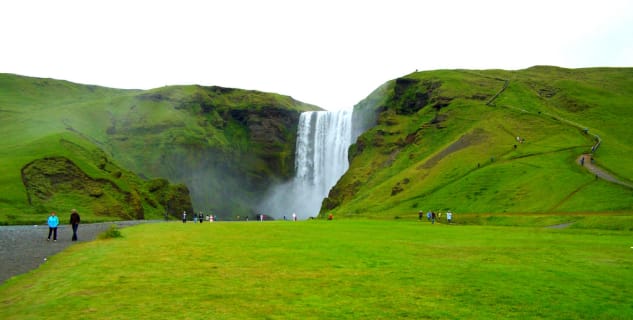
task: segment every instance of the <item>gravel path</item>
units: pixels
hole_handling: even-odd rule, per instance
[[[598,178],[600,178],[610,182],[622,185],[629,188],[633,188],[633,185],[627,182],[618,179],[605,171],[601,168],[593,164],[591,160],[592,158],[591,154],[584,154],[577,158],[576,162],[582,166],[583,166]]]
[[[71,242],[72,232],[72,227],[67,224],[58,226],[58,237],[57,242],[47,241],[48,231],[48,225],[22,226],[0,226],[0,256],[2,260],[0,264],[0,285],[8,279],[12,277],[29,271],[37,268],[40,264],[44,263],[46,258],[51,256],[63,250],[67,247],[75,243],[79,243],[94,240],[99,234],[108,229],[110,225],[114,223],[120,228],[148,222],[161,222],[159,221],[135,220],[137,221],[121,221],[104,223],[84,224],[79,225],[77,242]]]

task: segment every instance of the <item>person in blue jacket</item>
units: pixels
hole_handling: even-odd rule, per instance
[[[47,241],[50,241],[51,235],[52,233],[53,235],[53,241],[55,241],[56,243],[57,237],[57,228],[59,224],[59,220],[55,212],[51,212],[51,214],[48,218],[47,222],[49,227],[49,231]]]

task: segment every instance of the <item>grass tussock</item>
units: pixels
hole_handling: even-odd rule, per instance
[[[123,236],[121,232],[118,228],[116,224],[111,224],[109,228],[105,231],[98,235],[98,239],[102,240],[116,238],[120,238]]]

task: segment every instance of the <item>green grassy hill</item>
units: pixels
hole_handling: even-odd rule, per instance
[[[633,211],[633,189],[600,179],[576,162],[582,153],[590,153],[597,141],[602,141],[593,156],[595,164],[627,184],[633,185],[633,131],[629,128],[633,117],[633,68],[564,69],[553,67],[534,67],[518,71],[486,70],[443,70],[415,73],[388,82],[355,107],[355,112],[362,112],[375,120],[376,125],[362,135],[350,149],[351,167],[324,201],[322,212],[331,212],[339,216],[399,216],[416,215],[418,210],[453,211],[464,213],[541,213],[619,211]]]
[[[296,124],[301,111],[319,109],[282,95],[218,87],[176,86],[147,90],[122,90],[76,84],[65,81],[0,74],[0,168],[0,221],[6,223],[26,223],[43,220],[50,211],[66,212],[75,206],[89,220],[95,221],[113,218],[158,218],[168,211],[174,216],[183,211],[202,210],[224,216],[250,214],[260,194],[270,183],[290,177],[293,171]]]
[[[322,211],[342,216],[415,216],[419,210],[452,211],[462,213],[573,213],[633,210],[633,131],[628,127],[633,117],[633,68],[564,69],[553,67],[535,67],[518,71],[488,70],[443,70],[418,72],[387,82],[355,107],[354,132],[369,128],[350,149],[351,167],[325,200]],[[55,80],[0,74],[0,168],[0,222],[21,223],[43,220],[49,211],[67,211],[74,206],[96,221],[112,216],[123,218],[160,217],[166,210],[176,217],[182,210],[211,212],[223,218],[251,215],[268,187],[293,175],[296,126],[300,112],[319,108],[282,95],[219,87],[173,86],[147,90],[119,90]],[[595,164],[625,185],[600,179],[576,161],[582,154],[589,153],[600,142],[592,156]]]

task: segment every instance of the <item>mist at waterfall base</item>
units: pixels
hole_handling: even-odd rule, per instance
[[[352,141],[352,110],[340,110],[338,111],[323,111],[305,112],[300,115],[297,136],[295,160],[295,176],[291,181],[271,188],[261,207],[261,213],[268,215],[276,219],[290,219],[294,212],[300,220],[318,216],[323,200],[327,196],[330,190],[349,167],[348,158],[348,149]]]

